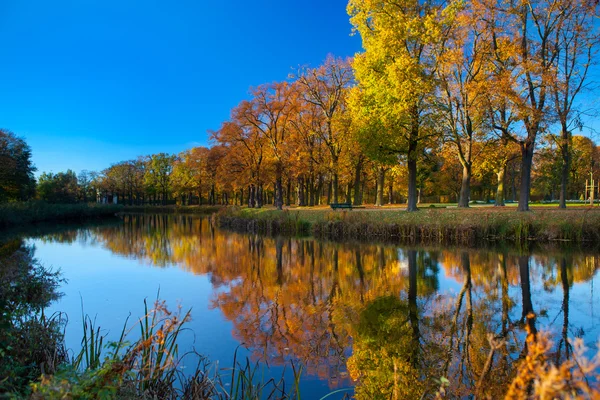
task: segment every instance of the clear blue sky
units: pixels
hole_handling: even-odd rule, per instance
[[[23,136],[30,144],[38,171],[101,170],[118,161],[158,152],[175,153],[194,146],[207,144],[207,130],[217,129],[228,116],[231,108],[248,95],[249,87],[285,78],[299,65],[319,65],[329,53],[339,56],[350,56],[360,50],[360,37],[350,35],[351,29],[345,9],[347,0],[180,0],[176,1],[82,0],[0,0],[0,126]]]

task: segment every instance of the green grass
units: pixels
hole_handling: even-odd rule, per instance
[[[98,218],[103,218],[113,216],[117,213],[122,211],[123,207],[118,205],[84,204],[51,204],[40,201],[31,201],[33,202],[11,203],[6,203],[0,204],[0,228],[4,228],[26,224],[50,221],[64,222]]]
[[[477,207],[466,209],[428,207],[414,213],[384,208],[377,209],[371,208],[348,211],[334,211],[324,208],[302,209],[298,208],[282,211],[271,209],[230,208],[217,214],[221,226],[235,230],[281,234],[313,235],[320,238],[337,239],[348,239],[391,240],[419,243],[473,245],[485,241],[539,242],[557,242],[600,243],[600,208],[578,208],[563,210],[543,208],[537,208],[529,212],[519,213],[511,208]]]

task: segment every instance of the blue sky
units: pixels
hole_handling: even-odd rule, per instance
[[[347,0],[218,0],[138,1],[88,0],[0,0],[0,127],[11,130],[30,142],[38,171],[101,170],[116,162],[158,152],[175,153],[196,145],[207,145],[207,130],[217,129],[228,116],[231,108],[248,95],[248,88],[262,83],[285,79],[293,69],[306,64],[318,66],[329,53],[339,56],[350,56],[360,50],[360,37],[350,35],[351,29],[345,9]]]

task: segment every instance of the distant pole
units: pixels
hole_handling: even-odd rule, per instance
[[[590,205],[592,206],[594,205],[595,189],[595,183],[593,177],[593,173],[591,170],[590,175],[590,179],[591,183],[590,190]]]

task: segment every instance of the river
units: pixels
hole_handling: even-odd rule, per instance
[[[94,318],[109,341],[117,339],[129,314],[131,324],[144,314],[143,300],[153,301],[159,295],[172,310],[191,310],[192,319],[180,340],[180,354],[193,349],[225,369],[231,365],[237,349],[238,360],[249,359],[258,363],[263,379],[284,377],[292,382],[291,362],[303,366],[300,385],[303,398],[316,399],[343,388],[330,398],[338,398],[352,392],[356,377],[362,376],[361,396],[367,397],[393,382],[405,391],[434,390],[441,377],[448,379],[452,392],[466,396],[476,386],[490,352],[490,338],[501,344],[494,354],[492,367],[485,377],[486,392],[495,397],[504,391],[518,359],[524,355],[526,329],[549,333],[553,342],[552,355],[558,361],[570,356],[573,350],[566,338],[581,338],[594,355],[600,332],[599,253],[592,251],[564,251],[548,248],[534,250],[426,248],[381,244],[323,242],[312,238],[275,238],[222,231],[207,217],[172,215],[127,215],[115,222],[67,228],[28,237],[26,242],[35,247],[35,257],[46,267],[59,268],[67,282],[60,288],[63,295],[47,312],[62,311],[69,316],[66,332],[66,345],[76,353],[82,337],[82,311]],[[191,368],[194,363],[189,360],[183,367]],[[128,339],[136,340],[135,328]]]

